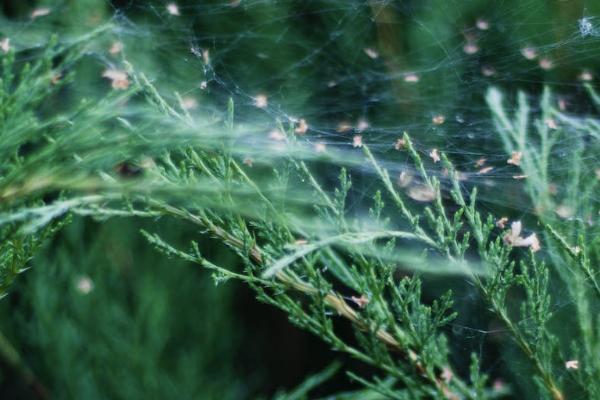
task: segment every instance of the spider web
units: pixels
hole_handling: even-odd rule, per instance
[[[394,178],[403,172],[416,173],[407,155],[394,147],[404,131],[412,136],[430,174],[441,176],[441,167],[430,159],[432,148],[446,153],[465,176],[464,187],[479,186],[483,208],[498,216],[525,217],[534,208],[522,190],[523,182],[513,178],[519,171],[509,164],[484,98],[489,87],[496,86],[511,99],[516,91],[525,90],[535,114],[537,102],[545,86],[551,87],[556,105],[569,117],[582,120],[597,114],[583,88],[583,82],[593,82],[600,71],[600,3],[592,1],[547,2],[542,0],[461,2],[444,0],[398,1],[321,0],[317,1],[269,0],[245,0],[237,1],[180,1],[176,2],[114,1],[111,10],[116,27],[116,39],[123,43],[123,57],[141,66],[163,93],[179,93],[189,113],[210,120],[221,117],[230,97],[236,104],[236,122],[247,135],[238,144],[257,163],[281,146],[280,125],[292,124],[306,150],[317,154],[331,152],[348,162],[355,183],[349,208],[359,213],[366,210],[365,204],[380,185],[359,146],[366,143]],[[467,317],[452,325],[452,336],[462,338],[465,348],[478,348],[485,359],[483,344],[501,333],[487,318]],[[568,128],[553,151],[550,172],[560,175],[574,145],[574,139],[586,135],[580,130]],[[464,311],[471,312],[477,299],[474,288],[461,287]],[[326,162],[319,176],[333,183],[340,166]],[[103,67],[117,67],[121,60],[112,54],[97,55]],[[572,304],[567,293],[559,293],[554,308],[558,313]],[[598,169],[598,155],[589,159],[589,165]],[[497,366],[493,361],[485,365],[493,374]],[[510,113],[517,108],[513,99],[507,103]],[[297,132],[303,119],[307,126]]]
[[[231,97],[236,103],[236,121],[251,133],[247,153],[252,159],[269,158],[263,152],[276,152],[277,132],[282,123],[297,126],[304,119],[308,129],[297,137],[314,153],[334,151],[344,159],[353,161],[350,171],[355,184],[350,209],[365,211],[365,202],[379,186],[372,167],[363,159],[360,143],[367,144],[394,177],[405,171],[416,174],[409,157],[394,147],[404,131],[412,136],[430,174],[441,176],[441,168],[430,160],[432,148],[445,152],[465,176],[465,187],[479,186],[482,208],[498,216],[506,213],[517,219],[532,213],[533,206],[522,190],[523,181],[513,179],[519,171],[509,164],[484,98],[489,87],[496,86],[509,97],[520,89],[526,92],[534,113],[544,87],[551,87],[557,107],[570,117],[581,120],[597,114],[583,89],[584,82],[593,82],[600,69],[600,5],[589,1],[556,2],[526,1],[476,1],[465,3],[453,1],[276,1],[246,0],[233,2],[165,3],[130,2],[115,11],[124,43],[148,30],[154,38],[148,53],[160,59],[179,59],[178,67],[158,68],[153,81],[179,92],[205,112],[219,113]],[[450,334],[466,348],[478,350],[491,374],[502,369],[500,361],[490,361],[488,343],[505,338],[503,329],[487,318],[467,316],[452,324]],[[587,133],[566,127],[565,134],[553,151],[550,172],[560,175],[576,139]],[[468,315],[477,301],[475,290],[467,285],[460,290],[459,310]],[[558,293],[553,311],[564,314],[572,302],[566,292]],[[319,176],[332,179],[339,173],[335,165],[327,165]],[[569,326],[558,328],[561,335],[568,336]],[[508,101],[509,112],[516,111],[516,102]],[[588,161],[597,168],[598,156]]]
[[[582,82],[594,79],[600,36],[600,25],[590,1],[549,4],[533,0],[521,2],[474,2],[466,6],[447,1],[402,2],[382,1],[246,1],[238,2],[166,3],[130,2],[118,9],[116,18],[122,22],[122,38],[136,40],[142,31],[152,36],[146,58],[180,60],[157,70],[153,77],[157,84],[176,89],[193,104],[222,110],[230,96],[236,102],[236,121],[249,124],[254,135],[250,150],[268,148],[279,122],[305,120],[309,129],[302,139],[316,151],[331,148],[347,153],[344,157],[359,158],[361,150],[352,146],[357,135],[383,160],[393,176],[411,168],[405,155],[394,151],[394,143],[407,131],[415,141],[424,159],[428,159],[432,147],[444,151],[471,182],[482,187],[484,200],[521,211],[526,205],[517,192],[522,183],[513,181],[518,171],[506,163],[507,156],[501,145],[484,98],[487,89],[494,85],[509,94],[522,90],[529,94],[535,111],[536,98],[548,84],[565,111],[582,117],[594,111],[582,89]],[[557,157],[568,155],[569,142],[562,141]],[[372,173],[366,164],[354,168],[366,174]],[[582,135],[574,131],[566,135]]]

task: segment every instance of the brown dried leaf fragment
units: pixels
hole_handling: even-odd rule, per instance
[[[425,185],[418,185],[410,188],[408,192],[408,196],[414,200],[420,202],[430,202],[434,200],[436,196],[435,190],[431,186]]]
[[[530,235],[525,238],[521,237],[522,224],[520,221],[516,221],[511,224],[511,228],[510,232],[503,237],[504,243],[509,245],[513,247],[529,247],[533,252],[537,252],[542,248],[536,234],[534,233]]]
[[[430,151],[429,155],[432,159],[435,164],[441,160],[439,153],[439,151],[435,148]]]
[[[124,71],[116,69],[106,69],[101,76],[108,79],[112,81],[111,85],[113,89],[121,90],[125,90],[129,87],[130,83],[127,73]]]
[[[511,158],[507,160],[507,164],[516,165],[514,166],[519,166],[522,158],[522,152],[518,151],[513,151],[511,154]]]

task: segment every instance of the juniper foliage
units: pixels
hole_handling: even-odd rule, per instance
[[[334,151],[314,156],[295,133],[295,122],[279,122],[287,144],[284,151],[271,153],[250,169],[242,161],[249,150],[239,138],[249,127],[237,126],[234,101],[208,124],[192,117],[178,104],[170,102],[135,65],[127,65],[131,87],[125,91],[111,91],[98,100],[62,103],[59,114],[44,108],[59,101],[62,87],[75,79],[76,66],[107,26],[74,42],[52,41],[43,49],[10,50],[1,56],[3,67],[0,97],[0,170],[1,286],[4,295],[18,275],[25,271],[41,245],[65,226],[73,215],[97,218],[132,217],[175,220],[198,231],[186,247],[176,246],[149,226],[140,232],[161,254],[206,268],[218,286],[235,279],[254,289],[258,300],[284,311],[292,324],[315,335],[335,351],[370,367],[370,373],[360,373],[336,364],[277,398],[306,398],[311,390],[341,369],[363,390],[340,394],[338,398],[453,399],[497,398],[522,392],[549,399],[600,398],[599,323],[597,315],[600,288],[596,271],[600,255],[597,194],[600,123],[597,118],[576,118],[557,109],[549,88],[538,101],[520,92],[514,105],[508,106],[500,88],[488,89],[487,101],[507,158],[516,157],[532,211],[522,223],[537,234],[521,235],[521,224],[505,225],[478,203],[478,186],[465,183],[450,158],[442,152],[440,165],[422,156],[428,152],[404,133],[401,151],[410,158],[427,203],[415,201],[400,189],[377,154],[364,143],[362,156],[347,157]],[[486,375],[481,354],[471,353],[468,372],[462,365],[451,329],[465,298],[449,290],[432,300],[422,296],[428,278],[458,276],[476,289],[475,300],[500,324],[513,365],[506,366],[513,374],[507,382],[494,384]],[[350,212],[353,177],[366,162],[376,178],[367,216]],[[207,256],[205,240],[217,240],[238,257],[240,269]],[[333,186],[316,172],[324,165],[339,169],[339,180]],[[554,168],[552,156],[558,146],[568,168]],[[588,85],[589,101],[600,108],[599,95]],[[29,51],[35,54],[33,65],[16,61]],[[124,113],[118,111],[126,100],[131,104]]]

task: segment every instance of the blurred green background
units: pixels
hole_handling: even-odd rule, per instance
[[[382,155],[390,150],[397,135],[406,129],[421,142],[452,144],[452,155],[465,163],[498,150],[482,97],[492,83],[507,90],[524,89],[535,95],[547,82],[564,97],[573,111],[587,112],[578,78],[582,71],[600,72],[599,36],[581,34],[578,21],[587,15],[595,25],[600,14],[600,2],[579,0],[470,1],[424,0],[403,1],[303,0],[177,1],[180,16],[168,13],[167,2],[124,0],[117,1],[91,0],[37,1],[5,0],[1,3],[0,34],[8,35],[16,47],[43,43],[51,32],[68,39],[112,20],[116,27],[102,45],[92,49],[68,96],[77,99],[107,90],[99,75],[104,68],[120,64],[120,58],[107,51],[116,40],[124,44],[123,57],[149,76],[174,101],[176,92],[195,101],[206,115],[223,111],[228,98],[235,98],[238,123],[262,124],[267,132],[277,120],[294,116],[308,119],[315,140],[348,145],[348,137],[338,130],[340,123],[366,119],[373,128],[367,138]],[[213,399],[271,397],[277,390],[294,387],[308,374],[324,368],[336,356],[314,338],[290,326],[283,314],[255,302],[249,289],[231,282],[216,288],[208,274],[191,265],[159,255],[139,236],[139,229],[149,228],[183,247],[202,233],[172,221],[112,220],[107,222],[76,218],[31,263],[31,269],[20,278],[11,294],[0,302],[0,397],[10,399],[61,398],[103,399],[192,398]],[[237,259],[215,241],[205,240],[203,253],[222,265],[235,265]],[[541,58],[547,57],[554,65],[548,70],[520,54],[525,47],[535,47]],[[349,387],[342,375],[316,393],[324,394]],[[253,106],[253,95],[268,94],[269,108],[258,114]],[[31,19],[33,9],[49,6],[51,14]],[[442,113],[447,118],[442,128],[431,124],[431,117]],[[460,322],[472,326],[489,323],[471,316]],[[503,372],[499,363],[489,362],[490,375]],[[194,54],[209,50],[210,66]],[[416,85],[405,80],[414,73],[420,79]],[[489,206],[502,210],[496,198]]]

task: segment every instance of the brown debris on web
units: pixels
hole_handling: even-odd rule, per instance
[[[10,38],[6,37],[1,40],[0,41],[0,50],[5,53],[5,54],[9,52],[11,47],[10,46]]]
[[[265,109],[268,105],[268,99],[266,95],[262,94],[259,94],[253,98],[253,105],[258,108],[263,109]]]
[[[129,77],[125,71],[112,68],[108,68],[103,72],[102,77],[106,78],[111,80],[111,88],[118,90],[123,90],[127,89],[130,85]]]
[[[537,252],[542,248],[536,234],[534,233],[524,238],[521,236],[522,226],[521,221],[516,221],[511,224],[511,228],[509,232],[503,237],[504,243],[509,245],[513,247],[529,247],[533,252]]]
[[[436,148],[435,148],[431,150],[429,154],[430,158],[432,159],[434,163],[438,163],[441,160],[439,152]]]
[[[170,3],[166,6],[167,11],[170,15],[177,16],[181,16],[178,5],[175,3]]]
[[[507,160],[507,164],[516,165],[514,166],[519,166],[522,158],[522,153],[518,151],[513,151],[511,155],[511,158]]]
[[[52,11],[50,8],[46,7],[42,7],[34,9],[31,13],[30,16],[30,17],[33,21],[34,20],[41,17],[49,15]]]
[[[297,123],[297,125],[294,131],[296,134],[303,135],[307,132],[309,127],[305,119],[300,119]]]

